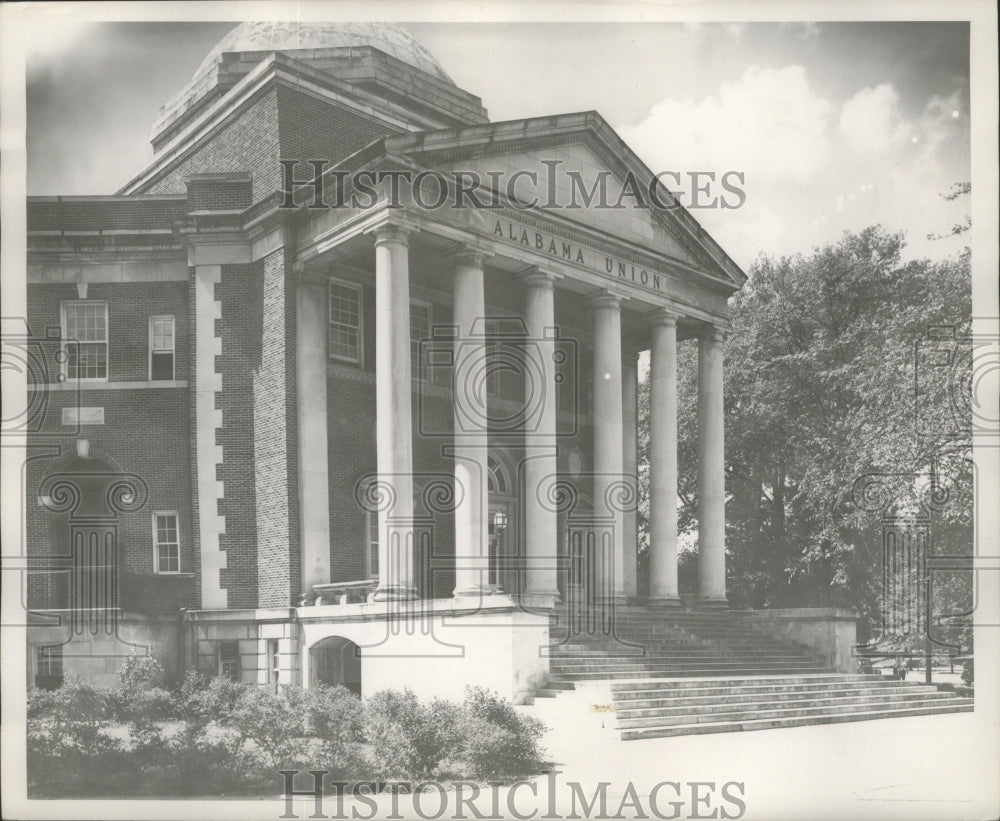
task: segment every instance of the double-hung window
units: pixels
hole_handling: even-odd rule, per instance
[[[154,381],[172,381],[175,377],[175,321],[173,315],[150,316],[149,329],[149,380]]]
[[[431,306],[425,302],[411,301],[410,306],[411,376],[414,380],[421,380],[426,378],[424,355],[428,342],[431,336]]]
[[[328,292],[328,354],[330,359],[360,365],[362,364],[362,320],[361,287],[356,285],[330,280]]]
[[[61,312],[63,348],[65,359],[62,366],[65,376],[70,379],[93,380],[106,380],[108,376],[108,324],[107,303],[102,301],[73,301],[62,303]]]
[[[63,645],[44,645],[37,647],[35,686],[46,689],[59,687],[63,682]]]
[[[155,572],[159,574],[180,573],[179,558],[179,548],[178,517],[176,512],[155,512],[153,516],[153,524]]]
[[[239,681],[241,668],[240,659],[239,640],[220,640],[217,645],[218,659],[218,675],[234,681]]]
[[[365,514],[365,544],[366,548],[365,563],[366,578],[377,578],[379,573],[379,531],[378,512],[368,510]]]

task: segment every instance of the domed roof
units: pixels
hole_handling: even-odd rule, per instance
[[[325,23],[321,22],[276,22],[257,21],[242,23],[234,28],[213,47],[194,74],[195,78],[210,68],[223,52],[279,51],[284,52],[297,50],[360,46],[371,46],[453,85],[452,81],[428,50],[403,28],[397,24],[378,22]]]

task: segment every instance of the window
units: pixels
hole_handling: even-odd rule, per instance
[[[44,689],[54,689],[60,687],[63,681],[63,649],[61,645],[48,645],[46,646],[37,646],[35,686]]]
[[[224,640],[218,642],[218,671],[219,675],[237,682],[240,678],[239,640]]]
[[[172,315],[150,317],[149,326],[149,345],[150,349],[149,372],[149,380],[154,381],[172,381],[175,377],[174,361],[175,341],[175,321]]]
[[[278,687],[280,666],[279,661],[279,641],[276,639],[267,639],[267,657],[268,683],[276,692]]]
[[[367,511],[365,524],[366,532],[365,542],[366,546],[365,565],[366,577],[370,579],[378,577],[379,569],[379,538],[378,513],[374,511]]]
[[[488,492],[506,496],[510,495],[510,484],[506,469],[502,463],[492,455],[488,455],[488,469],[487,476]]]
[[[153,516],[153,531],[155,551],[155,573],[180,573],[179,556],[178,515],[174,512],[155,512]]]
[[[411,371],[411,378],[422,381],[426,376],[424,365],[421,341],[431,339],[431,308],[429,304],[411,301],[410,306]]]
[[[63,365],[65,375],[72,379],[107,379],[108,339],[107,303],[92,301],[77,301],[62,303],[62,337],[64,344],[65,361]]]
[[[361,287],[331,280],[329,285],[328,300],[329,317],[328,338],[328,354],[331,359],[361,365],[362,316],[361,309]]]

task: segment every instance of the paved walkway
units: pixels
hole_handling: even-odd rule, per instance
[[[592,710],[586,694],[562,694],[531,709],[551,726],[544,742],[558,768],[564,818],[571,813],[572,788],[564,785],[578,781],[589,801],[601,781],[610,782],[607,788],[608,817],[615,815],[631,781],[647,815],[656,818],[649,806],[650,791],[661,781],[680,782],[680,797],[672,786],[659,789],[657,805],[662,815],[671,815],[670,801],[684,801],[678,817],[734,817],[741,808],[721,794],[722,783],[743,782],[742,796],[735,785],[728,790],[746,803],[745,819],[818,819],[898,819],[902,821],[996,818],[1000,802],[1000,729],[995,719],[975,713],[893,719],[737,733],[679,737],[622,742],[613,728],[614,714]],[[696,787],[700,803],[695,806],[689,782],[714,782],[716,788]],[[640,817],[629,805],[619,817]]]

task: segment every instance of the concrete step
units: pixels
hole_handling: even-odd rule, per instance
[[[889,691],[874,694],[864,693],[835,697],[819,697],[809,694],[800,694],[801,698],[793,699],[763,700],[740,702],[733,702],[728,699],[711,704],[699,705],[694,709],[690,705],[641,708],[631,707],[623,709],[616,703],[616,712],[620,722],[665,719],[677,719],[661,723],[686,723],[696,716],[698,720],[706,720],[705,716],[740,713],[742,717],[767,713],[773,710],[795,710],[805,708],[847,708],[852,706],[882,704],[901,705],[913,702],[925,703],[953,698],[951,694],[934,690],[933,692],[914,692],[900,693]],[[621,726],[646,726],[640,724],[620,725]]]
[[[934,708],[940,700],[930,699],[901,702],[886,701],[830,706],[805,706],[755,710],[732,710],[728,712],[712,713],[700,712],[681,716],[620,719],[616,725],[619,730],[665,726],[688,726],[700,724],[725,722],[730,723],[772,719],[799,718],[820,715],[836,715],[873,712],[883,710]]]
[[[643,662],[660,659],[682,662],[691,661],[696,662],[708,659],[733,660],[748,659],[774,661],[810,661],[819,660],[792,653],[720,653],[707,649],[700,652],[689,651],[675,653],[671,652],[651,651],[645,653],[633,654],[583,652],[550,654],[549,657],[552,663],[622,663]]]
[[[757,687],[797,685],[807,685],[827,683],[894,681],[877,674],[828,672],[815,674],[769,676],[765,674],[741,677],[725,676],[710,676],[677,680],[654,681],[638,680],[611,681],[610,685],[612,692],[644,691],[668,688],[674,691],[719,687]]]
[[[568,658],[550,659],[550,667],[554,672],[557,668],[562,669],[612,670],[645,669],[656,667],[668,669],[691,667],[733,667],[748,664],[755,667],[773,666],[780,667],[785,665],[796,666],[826,666],[821,660],[798,657],[787,658],[749,657],[740,657],[708,655],[708,656],[683,658],[668,656],[629,660],[612,658]]]
[[[666,678],[719,675],[726,676],[760,674],[790,674],[814,672],[828,672],[829,668],[816,665],[771,665],[735,664],[721,665],[691,665],[669,666],[664,665],[632,666],[625,668],[600,668],[588,667],[550,668],[551,675],[568,681],[581,676],[607,680],[654,677],[659,674]]]
[[[877,709],[848,713],[830,712],[804,716],[792,716],[781,718],[761,718],[736,721],[719,721],[688,725],[670,726],[659,726],[625,729],[621,731],[622,740],[629,740],[697,734],[733,732],[883,719],[888,718],[944,714],[973,711],[973,699],[954,698],[947,702],[918,707],[909,706],[897,709]]]
[[[656,669],[627,671],[619,677],[624,678],[676,678],[687,679],[693,677],[721,677],[747,675],[771,675],[780,672],[791,675],[815,672],[824,672],[824,670],[811,667],[789,668],[777,671],[773,668],[736,667],[726,668],[696,668],[677,670]],[[587,672],[553,673],[554,678],[570,681],[605,681],[612,677],[606,672]],[[828,668],[825,672],[832,672],[832,668]]]
[[[884,686],[877,683],[850,686],[792,685],[782,688],[775,686],[752,688],[743,687],[733,688],[710,688],[687,691],[698,695],[680,695],[666,688],[646,691],[630,691],[614,694],[615,704],[619,706],[619,710],[649,707],[666,707],[675,706],[696,709],[702,705],[717,704],[722,697],[728,703],[737,703],[767,700],[775,701],[790,700],[806,695],[818,698],[916,690],[918,686],[897,688],[891,687],[892,682],[887,682]],[[937,690],[932,687],[928,688],[921,686],[923,690]]]
[[[652,668],[667,670],[681,670],[691,667],[740,667],[748,665],[752,667],[772,667],[778,670],[782,667],[819,667],[824,669],[828,666],[818,659],[774,658],[736,658],[725,656],[703,656],[695,658],[678,658],[671,656],[657,656],[633,661],[623,661],[619,659],[568,659],[550,660],[549,667],[553,673],[578,672],[599,672],[603,670],[612,670],[624,673],[630,670],[648,670]]]

